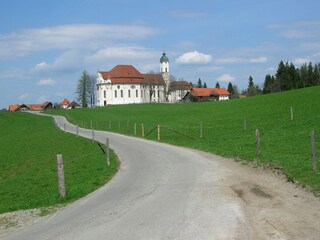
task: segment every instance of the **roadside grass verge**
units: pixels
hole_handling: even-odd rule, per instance
[[[315,130],[317,152],[320,152],[320,87],[314,87],[279,93],[221,102],[214,102],[179,104],[144,104],[112,106],[90,109],[62,110],[51,111],[51,113],[66,116],[69,121],[82,127],[111,131],[141,137],[143,122],[145,135],[159,123],[161,131],[161,141],[177,145],[189,147],[217,154],[223,156],[249,161],[261,166],[279,169],[286,175],[289,180],[311,188],[316,195],[320,195],[320,171],[311,172],[310,131]],[[257,157],[255,141],[255,129],[259,129],[261,136],[261,157]],[[148,139],[157,140],[157,128],[146,137]],[[203,139],[200,138],[200,126],[202,122]],[[291,120],[291,106],[293,110],[293,120]],[[246,130],[243,128],[246,121]]]
[[[115,154],[111,151],[110,156],[111,163],[109,167],[105,164],[105,156],[101,151],[98,145],[87,139],[74,137],[75,135],[63,132],[57,129],[54,124],[52,118],[38,116],[27,113],[2,113],[0,115],[0,137],[1,141],[0,148],[0,213],[24,209],[30,209],[68,203],[86,195],[106,183],[117,171],[118,165]],[[59,197],[57,181],[57,166],[56,155],[59,153],[63,154],[67,196],[63,199]]]

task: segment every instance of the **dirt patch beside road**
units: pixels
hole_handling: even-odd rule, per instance
[[[236,162],[232,159],[226,159],[221,157],[221,164],[230,170],[230,174],[225,178],[220,180],[220,184],[222,184],[227,195],[236,197],[242,202],[242,206],[244,210],[246,221],[250,230],[251,239],[320,239],[320,199],[316,197],[308,190],[286,180],[284,176],[269,169],[256,168]],[[209,158],[214,155],[203,153]],[[238,233],[241,235],[241,228]]]

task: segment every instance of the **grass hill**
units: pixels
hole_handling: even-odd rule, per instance
[[[84,127],[112,131],[141,137],[141,126],[143,122],[145,135],[159,123],[161,131],[161,141],[202,150],[229,157],[255,162],[259,165],[280,169],[286,174],[289,181],[294,181],[313,189],[315,193],[320,194],[320,171],[312,172],[311,167],[310,132],[314,129],[316,138],[316,148],[319,153],[320,146],[320,87],[314,87],[279,93],[221,102],[215,102],[176,104],[146,104],[111,106],[100,108],[56,111],[55,114],[65,115],[70,121]],[[261,156],[259,159],[256,152],[255,137],[256,129],[259,129],[261,137]],[[157,140],[157,133],[156,128],[145,138]],[[200,138],[200,127],[202,123],[203,138]],[[293,120],[291,120],[291,106],[293,110]],[[244,120],[246,124],[246,131],[244,127]]]
[[[72,201],[89,193],[105,183],[117,171],[117,164],[115,160],[115,155],[111,152],[111,166],[107,167],[104,155],[97,144],[93,144],[91,140],[80,138],[76,138],[74,135],[62,132],[55,127],[51,118],[37,116],[27,113],[10,113],[0,112],[0,137],[1,141],[0,148],[0,213],[23,209],[27,209],[50,206],[59,203],[63,203]],[[59,197],[57,181],[57,164],[56,155],[62,152],[64,160],[65,179],[67,194],[65,200]]]

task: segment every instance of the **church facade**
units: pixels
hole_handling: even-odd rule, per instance
[[[168,98],[170,80],[169,65],[169,61],[164,51],[162,58],[160,58],[160,74],[141,74],[136,68],[131,65],[118,65],[109,71],[99,71],[98,73],[96,87],[96,97],[97,101],[96,106],[101,106],[125,104],[147,103],[154,102],[166,102]]]

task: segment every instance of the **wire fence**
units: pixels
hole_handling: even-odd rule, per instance
[[[301,162],[310,168],[310,158],[314,163],[316,160],[316,149],[319,144],[315,136],[317,132],[313,131],[313,140],[310,139],[311,132],[306,129],[302,129],[295,134],[285,134],[285,132],[278,132],[277,128],[273,129],[259,128],[251,123],[249,117],[244,117],[238,121],[226,122],[222,123],[201,121],[192,123],[180,121],[179,123],[158,123],[150,121],[148,122],[135,122],[128,120],[110,120],[96,121],[92,120],[82,121],[75,121],[69,120],[80,127],[98,130],[110,131],[128,135],[166,142],[195,148],[224,155],[243,158],[251,160],[255,159],[271,161],[272,164],[277,165],[279,161]],[[291,110],[291,119],[284,128],[290,128],[293,124],[293,115]],[[220,125],[225,125],[225,128],[221,129]],[[316,171],[316,167],[312,167],[312,171]]]

